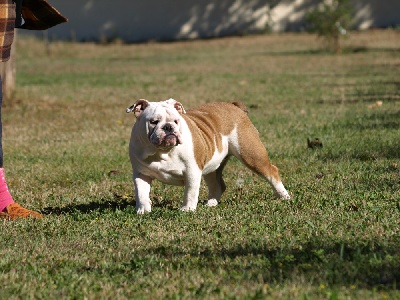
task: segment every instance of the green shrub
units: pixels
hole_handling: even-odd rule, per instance
[[[346,36],[349,28],[352,22],[352,7],[349,0],[323,0],[318,7],[306,15],[306,21],[308,24],[308,30],[315,33],[320,37],[322,37],[327,44],[329,49],[333,50],[337,53],[341,53],[340,38]]]

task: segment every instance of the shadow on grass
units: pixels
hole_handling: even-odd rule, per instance
[[[342,49],[342,54],[337,54],[336,52],[321,48],[322,49],[315,49],[287,51],[281,51],[277,52],[271,51],[266,51],[258,53],[259,55],[268,56],[287,56],[285,55],[291,56],[296,55],[294,56],[300,55],[307,56],[322,55],[320,56],[327,55],[348,55],[360,53],[400,53],[400,50],[396,48],[379,48],[357,47],[346,47]]]
[[[356,285],[368,288],[373,287],[399,288],[396,283],[400,281],[400,252],[395,244],[390,247],[380,248],[372,243],[357,247],[349,247],[344,244],[324,245],[323,241],[315,241],[315,244],[305,245],[302,250],[294,249],[269,249],[265,246],[239,245],[233,248],[220,250],[204,250],[200,252],[179,252],[174,245],[170,248],[160,247],[149,251],[158,255],[162,258],[172,261],[187,257],[198,258],[200,266],[217,270],[222,258],[229,273],[244,272],[246,268],[247,277],[257,280],[261,274],[265,282],[282,282],[290,279],[295,275],[303,274],[307,278],[315,278],[330,285]],[[254,259],[254,266],[248,265],[245,269],[240,262],[247,257]]]
[[[395,102],[399,101],[400,97],[395,95],[374,94],[372,95],[364,95],[360,96],[356,95],[346,95],[346,100],[340,99],[338,98],[330,100],[317,100],[316,103],[319,104],[327,105],[354,104],[363,103],[372,105],[376,102],[379,101],[383,101],[384,103]]]
[[[397,144],[389,145],[376,145],[371,144],[370,146],[357,149],[354,149],[351,151],[346,150],[342,151],[328,151],[321,153],[319,157],[323,161],[345,160],[347,158],[355,159],[361,161],[365,162],[372,161],[379,159],[395,159],[400,158],[400,149]]]
[[[90,213],[94,211],[102,212],[106,210],[123,210],[131,206],[135,206],[135,201],[130,199],[123,199],[120,195],[115,195],[113,200],[104,200],[103,198],[101,202],[93,202],[82,204],[72,204],[62,207],[47,207],[42,210],[41,209],[41,213],[45,215],[59,215],[70,214],[75,212],[79,212],[85,214]]]
[[[82,204],[72,204],[62,207],[47,207],[41,210],[41,213],[45,215],[61,215],[74,213],[79,212],[84,214],[88,214],[95,211],[102,212],[108,210],[124,210],[130,207],[135,208],[135,199],[132,198],[128,199],[116,194],[112,200],[106,200],[102,199],[98,202],[93,202]],[[152,208],[157,207],[161,208],[165,210],[176,210],[174,205],[174,201],[166,199],[162,201],[156,197],[153,197],[152,202]]]
[[[376,160],[380,158],[393,159],[400,158],[400,135],[396,135],[396,130],[400,129],[400,111],[395,111],[391,112],[385,111],[376,111],[369,114],[360,115],[356,117],[340,121],[334,125],[335,131],[339,132],[344,131],[357,133],[354,138],[347,147],[342,147],[343,151],[322,151],[320,158],[324,160],[340,160],[347,157],[364,161]],[[373,135],[376,131],[377,135]]]
[[[363,116],[359,119],[354,121],[347,122],[345,125],[347,128],[359,131],[361,130],[380,129],[378,130],[385,129],[400,129],[400,110],[393,112],[376,112],[372,114]]]

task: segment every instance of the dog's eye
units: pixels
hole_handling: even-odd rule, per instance
[[[174,120],[174,123],[177,124],[178,124],[178,120]]]
[[[157,125],[159,122],[159,120],[152,120],[151,119],[150,124],[155,125]]]

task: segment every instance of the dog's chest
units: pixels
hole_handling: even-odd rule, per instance
[[[155,178],[160,181],[168,184],[177,185],[183,185],[184,181],[183,179],[185,167],[183,163],[179,160],[166,155],[161,157],[160,159],[149,161],[146,164],[142,165],[142,169],[141,172],[150,177]]]

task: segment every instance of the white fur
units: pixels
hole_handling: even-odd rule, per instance
[[[215,147],[216,149],[211,159],[205,165],[202,171],[202,174],[205,175],[215,171],[220,165],[224,159],[228,154],[228,149],[229,141],[228,143],[229,136],[222,136],[222,150],[220,153],[217,148],[218,147]],[[213,144],[216,144],[215,140]]]
[[[149,186],[152,179],[156,179],[164,183],[168,184],[181,186],[185,185],[185,193],[183,203],[182,210],[189,211],[196,209],[202,173],[197,164],[194,157],[192,136],[186,123],[177,111],[165,108],[163,103],[157,103],[151,102],[151,109],[147,108],[137,120],[132,130],[131,139],[129,150],[133,171],[133,178],[136,191],[145,191],[143,192],[136,192],[136,206],[138,214],[150,211]],[[165,119],[179,119],[180,123],[180,134],[182,143],[167,151],[160,150],[155,146],[150,143],[148,138],[149,130],[143,130],[146,126],[147,120],[153,117],[156,110],[160,114],[166,114]],[[139,180],[143,176],[149,180]]]
[[[203,175],[209,189],[209,198],[206,206],[216,206],[223,192],[221,186],[217,183],[215,171],[220,167],[227,155],[231,154],[240,157],[237,128],[233,128],[229,136],[222,136],[222,152],[216,151],[201,171],[195,160],[192,134],[186,122],[174,107],[178,102],[171,99],[163,102],[145,102],[146,108],[142,111],[136,111],[138,115],[137,120],[132,129],[129,151],[133,172],[133,178],[135,189],[137,214],[141,214],[151,211],[151,202],[149,197],[151,181],[155,179],[167,184],[185,186],[184,197],[181,211],[194,211],[197,206],[201,179]],[[164,148],[156,145],[165,135],[161,128],[167,123],[171,124],[181,143],[173,147]],[[274,182],[269,180],[277,195],[288,200],[289,195],[281,182]],[[160,122],[156,125],[150,123],[156,119]],[[186,113],[181,105],[181,112]],[[131,112],[135,109],[132,105]]]
[[[285,188],[282,182],[276,182],[275,180],[271,179],[270,182],[272,186],[275,191],[276,196],[279,198],[285,199],[288,200],[290,199],[290,195],[289,194]]]

